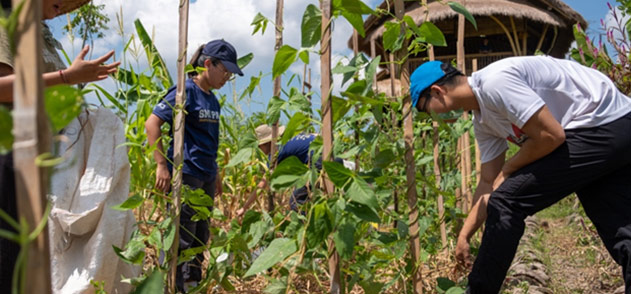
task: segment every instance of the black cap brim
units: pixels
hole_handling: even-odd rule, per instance
[[[229,61],[221,60],[222,64],[226,67],[226,69],[232,73],[237,74],[240,76],[243,76],[243,73],[237,65],[238,64],[233,63]]]

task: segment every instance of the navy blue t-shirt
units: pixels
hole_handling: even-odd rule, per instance
[[[296,156],[299,160],[305,164],[309,162],[310,155],[309,151],[310,143],[316,138],[317,134],[301,134],[294,137],[287,142],[280,150],[277,160],[278,163],[291,156]]]
[[[210,181],[214,179],[217,171],[217,165],[216,161],[218,145],[219,132],[220,104],[212,92],[208,94],[203,92],[191,79],[186,79],[186,104],[185,108],[187,112],[185,120],[185,130],[183,152],[183,166],[182,173],[190,175],[203,181]],[[167,123],[173,127],[173,113],[172,108],[175,104],[175,87],[171,87],[161,102],[157,104],[153,111],[154,114]],[[173,141],[167,152],[168,158],[172,160],[173,156]],[[172,168],[169,162],[169,168]],[[172,135],[172,127],[170,134]]]

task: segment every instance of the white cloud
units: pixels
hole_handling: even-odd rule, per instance
[[[238,0],[223,1],[215,0],[198,0],[190,4],[188,35],[188,48],[189,56],[200,45],[213,39],[222,38],[234,45],[240,56],[251,52],[255,55],[252,63],[244,70],[245,76],[237,78],[237,90],[243,89],[248,83],[250,76],[271,72],[274,55],[275,32],[273,23],[269,24],[263,36],[260,32],[253,36],[251,22],[255,15],[259,12],[274,22],[275,17],[276,1]],[[153,37],[155,45],[167,63],[171,73],[175,74],[178,45],[178,1],[170,0],[137,0],[133,1],[113,0],[94,0],[94,4],[105,4],[105,12],[110,18],[110,29],[104,38],[95,42],[93,57],[99,56],[112,49],[116,49],[118,59],[125,43],[135,31],[134,20],[140,19],[148,33]],[[284,43],[296,48],[300,48],[300,27],[302,15],[308,4],[320,5],[318,0],[299,1],[289,0],[284,3],[284,28],[283,35]],[[336,20],[333,27],[332,47],[334,57],[333,67],[341,56],[353,54],[347,47],[347,42],[352,33],[352,28],[345,19]],[[320,71],[318,56],[311,54],[312,85],[319,91]],[[266,104],[271,94],[271,75],[262,80],[263,93],[253,98]],[[75,40],[73,45],[65,37],[61,39],[65,50],[78,52],[81,40]],[[116,15],[123,11],[123,24],[124,38],[119,35],[119,30]],[[127,60],[136,68],[146,66],[145,57],[141,57],[137,65],[135,60],[128,55]],[[289,70],[302,76],[303,66],[299,61]],[[53,27],[65,24],[65,17],[60,17],[51,23]],[[373,8],[379,0],[364,1]],[[226,86],[221,92],[229,93],[233,90]],[[62,32],[60,28],[54,32],[58,39]],[[340,82],[335,82],[338,90]]]

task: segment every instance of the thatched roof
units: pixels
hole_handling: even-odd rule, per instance
[[[507,16],[550,25],[565,30],[569,30],[571,35],[571,26],[578,22],[586,28],[587,23],[582,16],[560,0],[466,0],[465,6],[472,15],[477,18],[491,15],[498,16]],[[417,1],[411,2],[405,1],[406,15],[412,17],[417,24],[422,23],[427,16],[428,20],[435,23],[458,17],[456,13],[448,6],[432,0],[428,0],[427,8],[423,6]],[[366,34],[365,38],[360,37],[359,44],[360,50],[370,53],[370,39],[380,39],[385,29],[383,25],[386,21],[392,20],[391,17],[378,17],[371,14],[364,23]],[[386,0],[378,7],[385,10],[389,9],[394,14],[393,0],[388,1]],[[559,46],[569,47],[569,43],[564,42]],[[352,37],[349,41],[349,47],[352,47]],[[428,8],[429,14],[425,16]]]

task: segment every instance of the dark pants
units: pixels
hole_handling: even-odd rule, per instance
[[[524,221],[526,217],[552,205],[572,193],[576,192],[588,216],[595,225],[601,238],[612,257],[622,268],[627,294],[631,294],[631,113],[605,126],[582,129],[566,130],[566,142],[550,154],[513,173],[497,190],[492,193],[488,204],[486,226],[478,255],[469,278],[470,293],[498,293],[514,256],[525,227]]]
[[[179,251],[201,246],[205,246],[209,238],[209,220],[197,221],[192,221],[191,218],[195,215],[195,211],[186,204],[182,204],[180,219],[180,230]],[[179,265],[176,276],[176,285],[179,290],[183,290],[185,281],[193,280],[194,281],[201,281],[202,277],[202,272],[201,268],[204,257],[203,253],[199,253],[195,259],[189,262],[185,262]],[[214,197],[215,185],[215,181],[214,177],[211,181],[202,181],[190,175],[183,174],[182,183],[193,189],[201,188],[209,196]]]
[[[16,221],[17,219],[17,210],[15,184],[15,178],[12,152],[5,155],[0,155],[0,208]],[[12,241],[0,237],[0,289],[11,290],[13,272],[15,265],[16,259],[20,249],[19,245]],[[7,222],[0,219],[0,229],[16,232]]]

